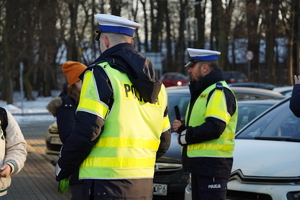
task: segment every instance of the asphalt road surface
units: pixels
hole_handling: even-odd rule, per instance
[[[23,122],[19,123],[19,125],[26,140],[29,145],[30,145],[49,162],[53,164],[55,164],[59,156],[55,155],[47,155],[45,152],[46,148],[45,139],[45,134],[50,124],[51,124],[56,120],[53,118],[49,117],[49,119],[46,118],[42,115],[40,115],[40,118],[43,119],[45,118],[45,120],[40,120],[36,121],[33,117],[32,120],[27,120]],[[30,117],[27,118],[30,119]]]

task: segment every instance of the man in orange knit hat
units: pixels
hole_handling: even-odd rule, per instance
[[[78,105],[80,94],[81,87],[82,83],[80,76],[85,70],[88,67],[78,62],[68,61],[62,65],[62,70],[65,75],[67,79],[67,84],[64,85],[63,90],[59,96],[59,97],[55,98],[47,105],[47,109],[51,112],[54,117],[55,115],[58,128],[58,133],[63,144],[64,144],[71,133],[75,122],[75,115],[76,109]],[[73,173],[69,182],[72,195],[71,200],[78,200],[82,199],[82,181],[78,180],[78,175],[79,169],[74,173]]]

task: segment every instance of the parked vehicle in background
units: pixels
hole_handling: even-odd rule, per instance
[[[237,199],[250,200],[254,199],[261,200],[297,200],[300,196],[300,161],[298,152],[300,151],[300,119],[293,114],[289,108],[290,97],[286,99],[277,104],[246,125],[237,133],[234,154],[234,161],[230,178],[228,184],[227,199]],[[190,186],[186,186],[185,200],[191,200],[191,195]]]
[[[232,91],[235,93],[237,100],[241,101],[242,100],[249,100],[268,99],[283,99],[287,97],[283,95],[278,92],[273,91],[265,89],[258,88],[238,87],[231,87]],[[189,89],[188,86],[179,87],[173,86],[175,87],[168,87],[167,90],[177,90],[176,93],[189,93]]]
[[[287,97],[283,95],[278,92],[273,91],[265,89],[257,88],[239,87],[231,87],[236,96],[237,100],[249,100],[268,99],[283,99]]]
[[[185,173],[182,168],[180,145],[177,142],[177,133],[173,132],[171,136],[171,143],[168,150],[164,156],[157,160],[155,170],[154,178],[153,182],[154,186],[153,200],[182,200],[184,197],[184,192],[189,178],[189,174]],[[232,88],[236,95],[238,100],[238,107],[239,111],[238,122],[238,129],[240,129],[246,124],[266,109],[286,97],[278,93],[268,90],[253,88]],[[185,114],[190,98],[190,94],[188,86],[167,87],[169,112],[168,111],[170,122],[172,123],[176,117],[175,116],[174,106],[178,106],[182,118],[184,118]],[[58,154],[61,147],[61,145],[57,131],[56,122],[50,126],[46,134],[47,153],[53,153]],[[267,99],[273,99],[271,100],[265,100]]]
[[[184,86],[189,84],[189,78],[183,74],[182,73],[174,72],[170,72],[168,73],[164,73],[161,78],[161,82],[166,86],[164,87],[177,86]]]
[[[175,118],[175,112],[173,108],[177,104],[181,113],[181,118],[184,118],[186,109],[189,101],[190,97],[188,86],[174,86],[167,88],[169,105],[169,117],[171,122],[173,122]],[[287,97],[280,94],[280,93],[268,90],[256,88],[231,87],[234,92],[238,101],[250,100],[269,99],[276,99],[281,100]],[[57,125],[55,121],[54,123],[49,126],[46,132],[45,138],[46,148],[46,154],[59,154],[60,149],[62,145],[57,130]]]
[[[260,100],[253,100],[239,101],[238,104],[239,111],[238,118],[237,127],[236,132],[237,132],[247,124],[250,122],[262,113],[274,105],[280,102],[282,100],[276,99],[264,99]]]
[[[223,74],[224,80],[228,83],[234,83],[247,82],[249,81],[247,77],[244,73],[236,71],[224,71]]]
[[[62,144],[62,143],[59,136],[58,131],[56,120],[55,122],[51,124],[48,128],[45,136],[46,150],[46,154],[51,154],[58,155],[60,151]]]
[[[293,87],[294,86],[283,86],[281,87],[277,87],[273,88],[273,91],[281,93],[281,94],[286,96],[290,96],[292,95]]]
[[[189,175],[183,171],[181,159],[181,148],[177,141],[177,133],[173,132],[171,136],[171,144],[168,150],[164,156],[157,160],[153,183],[154,183],[154,193],[153,200],[182,200],[184,197],[184,191],[189,179]],[[272,91],[266,90],[258,90],[260,91],[271,92],[270,98],[273,100],[268,100],[264,99],[267,95],[259,93],[259,95],[252,92],[257,89],[247,88],[251,92],[247,93],[241,90],[241,88],[237,88],[236,95],[240,92],[244,92],[238,96],[241,99],[238,99],[238,109],[241,110],[243,115],[239,116],[238,121],[238,129],[241,129],[243,125],[244,125],[257,116],[266,109],[267,109],[285,97],[278,93],[273,94]],[[181,117],[184,118],[186,111],[186,109],[190,99],[190,95],[188,87],[169,87],[167,90],[168,96],[169,116],[171,124],[175,118],[175,113],[174,106],[178,105]],[[249,99],[252,95],[255,100],[245,101],[243,99]]]
[[[266,83],[249,82],[248,82],[244,83],[233,83],[227,84],[231,87],[242,87],[257,88],[272,90],[275,88],[275,85],[270,84]]]

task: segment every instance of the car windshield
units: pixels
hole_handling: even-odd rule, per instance
[[[244,104],[242,103],[237,104],[239,105],[238,112],[239,112],[238,117],[238,121],[236,131],[240,130],[242,128],[256,117],[273,105],[271,104],[262,104],[246,103]]]
[[[171,124],[175,119],[176,118],[175,113],[174,106],[178,105],[179,109],[181,115],[181,118],[184,119],[187,106],[189,102],[190,98],[190,94],[188,93],[181,93],[183,94],[175,93],[169,93],[168,96],[168,103],[169,109],[168,113]]]
[[[300,118],[298,118],[290,111],[289,106],[289,100],[287,100],[280,104],[273,109],[263,115],[248,126],[240,132],[238,134],[236,138],[241,139],[254,139],[267,140],[296,141],[300,142]]]
[[[232,75],[231,73],[225,73],[224,71],[223,75],[224,79],[229,79],[233,76]]]
[[[180,80],[181,79],[186,79],[186,76],[182,74],[174,74],[174,79]]]

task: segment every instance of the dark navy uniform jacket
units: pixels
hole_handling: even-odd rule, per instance
[[[300,84],[295,84],[293,88],[292,97],[291,95],[290,104],[290,110],[293,112],[295,116],[300,117]]]
[[[228,179],[230,175],[232,166],[233,160],[232,158],[217,158],[203,157],[187,158],[187,145],[183,146],[182,158],[183,166],[185,171],[202,176]],[[201,143],[201,142],[219,138],[226,126],[225,122],[215,118],[206,118],[206,122],[200,126],[194,127],[186,127],[188,134],[186,134],[186,140],[187,144]],[[224,80],[222,70],[219,68],[217,68],[196,82],[191,82],[190,86],[191,98],[190,102],[191,108],[201,93],[209,86],[217,82]],[[230,115],[234,114],[236,110],[236,106],[235,98],[231,91],[224,87],[223,89],[225,96],[227,104],[227,108]],[[214,90],[208,95],[208,100],[212,94]]]
[[[155,76],[154,69],[150,60],[142,54],[134,50],[133,44],[123,43],[112,47],[103,52],[101,55],[87,70],[93,70],[93,71],[98,89],[100,100],[111,107],[113,103],[113,91],[109,80],[104,70],[99,66],[97,64],[107,61],[110,65],[112,67],[122,72],[126,73],[137,90],[146,101],[151,102],[155,96],[153,93],[160,91],[161,84]],[[64,145],[61,152],[61,158],[57,161],[62,170],[56,178],[57,181],[64,179],[74,172],[86,158],[90,152],[92,148],[97,142],[101,133],[104,124],[104,120],[98,116],[86,112],[78,111],[76,114],[76,122],[72,133]],[[169,130],[161,134],[161,142],[157,154],[157,158],[161,157],[167,150],[170,144],[170,130]],[[165,115],[167,115],[167,110],[166,108]]]

